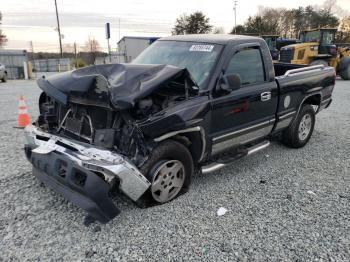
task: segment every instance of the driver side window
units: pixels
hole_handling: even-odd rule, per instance
[[[241,77],[242,86],[256,83],[265,82],[265,72],[263,63],[261,53],[259,48],[245,48],[235,53],[228,65],[225,71],[225,75],[232,74],[237,74]]]

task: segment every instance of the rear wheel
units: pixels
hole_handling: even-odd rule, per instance
[[[178,142],[171,140],[167,140],[158,145],[152,152],[148,161],[141,168],[142,172],[151,183],[149,190],[144,195],[141,199],[137,201],[137,204],[142,207],[147,207],[168,202],[174,199],[188,190],[194,170],[194,166],[191,154],[185,146]]]
[[[287,146],[295,148],[301,148],[307,144],[313,132],[315,123],[315,113],[314,108],[310,105],[306,104],[302,106],[302,107],[297,117],[293,122],[283,134],[283,141]]]
[[[345,67],[339,72],[339,74],[343,80],[350,80],[350,63],[345,63],[347,64],[343,66]]]

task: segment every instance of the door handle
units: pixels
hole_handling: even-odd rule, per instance
[[[263,92],[265,93],[261,93],[261,101],[267,101],[271,99],[271,92]]]

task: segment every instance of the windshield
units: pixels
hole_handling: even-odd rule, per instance
[[[310,31],[312,32],[307,32],[303,34],[302,33],[301,41],[304,42],[320,42],[321,35],[320,31]]]
[[[326,31],[324,31],[322,35],[322,44],[325,45],[329,45],[333,44],[334,37],[334,33]]]
[[[334,33],[329,31],[322,31],[322,41],[320,41],[321,39],[321,31],[310,31],[312,32],[307,32],[302,34],[301,37],[302,42],[317,42],[323,45],[329,45],[333,44],[334,38]]]
[[[275,50],[276,48],[276,37],[266,37],[264,38],[270,50]]]
[[[162,64],[171,65],[182,68],[186,68],[190,73],[198,85],[202,87],[210,74],[223,46],[215,44],[210,44],[194,42],[166,41],[156,41],[144,51],[131,63],[136,64]]]

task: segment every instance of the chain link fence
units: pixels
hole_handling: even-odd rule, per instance
[[[25,76],[24,71],[24,62],[28,62],[27,53],[25,50],[0,50],[0,64],[4,64],[6,68],[8,79],[24,79]]]
[[[33,61],[33,71],[36,72],[60,72],[67,71],[71,70],[71,59],[69,58],[64,58],[60,59],[38,59]]]

